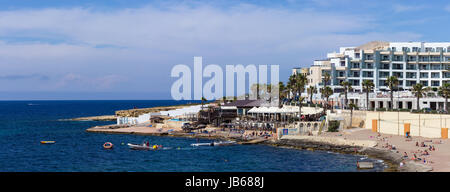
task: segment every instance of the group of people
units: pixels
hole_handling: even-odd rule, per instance
[[[268,131],[250,131],[252,132],[242,134],[242,136],[245,140],[246,139],[257,137],[263,137],[267,139],[268,137],[272,137],[273,135],[273,133]]]

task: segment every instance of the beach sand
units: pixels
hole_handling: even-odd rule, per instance
[[[387,143],[396,147],[398,152],[401,154],[407,153],[410,160],[413,155],[415,151],[418,158],[425,158],[427,162],[426,165],[433,167],[433,172],[450,172],[450,142],[445,139],[441,139],[418,137],[412,137],[412,141],[406,141],[406,138],[403,136],[392,135],[386,134],[380,134],[380,137],[377,137],[379,133],[375,133],[368,129],[358,128],[356,129],[348,129],[341,132],[325,132],[320,136],[324,136],[331,137],[329,136],[338,137],[354,140],[368,140],[377,141],[377,145],[376,148],[387,149],[382,147]],[[427,150],[430,154],[426,156],[423,156],[419,153],[416,152],[419,150]],[[423,141],[427,147],[417,147],[416,142],[421,143]],[[435,147],[435,151],[430,151],[428,148],[430,144]],[[434,144],[438,141],[442,141],[442,144]],[[433,142],[425,142],[431,140]]]

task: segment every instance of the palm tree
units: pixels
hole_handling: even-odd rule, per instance
[[[288,89],[290,93],[290,97],[288,98],[292,99],[293,98],[293,94],[296,88],[296,75],[294,74],[290,76],[288,81],[287,84],[287,89]]]
[[[310,102],[312,105],[312,98],[314,93],[317,93],[317,88],[316,87],[311,85],[311,86],[308,87],[307,90],[308,93],[310,98]]]
[[[331,75],[329,73],[325,72],[325,74],[323,76],[323,81],[324,87],[328,85],[328,84],[331,80]]]
[[[260,92],[260,85],[257,83],[253,84],[252,84],[250,88],[254,95],[256,95],[256,99],[259,99],[260,95],[259,96]]]
[[[345,102],[345,107],[348,108],[348,104],[347,106],[348,102],[347,94],[352,88],[350,82],[346,81],[342,81],[344,82],[341,82],[341,86],[342,86],[344,90]]]
[[[301,94],[304,90],[305,86],[307,82],[307,79],[305,75],[301,74],[297,74],[295,79],[296,81],[296,88],[299,99],[299,114],[301,117],[301,107],[303,99],[301,99]]]
[[[203,110],[204,102],[208,100],[207,99],[203,97],[201,99],[201,110]]]
[[[353,114],[353,110],[357,108],[357,105],[353,103],[351,103],[347,106],[349,107],[351,111],[350,118],[350,127],[352,127],[352,120]]]
[[[393,108],[393,94],[394,88],[396,88],[398,86],[399,82],[397,77],[395,76],[390,76],[387,80],[386,82],[390,90],[391,107],[392,110]]]
[[[440,88],[439,86],[438,94],[444,97],[445,99],[444,108],[446,113],[448,113],[448,98],[450,95],[450,83],[447,83],[443,84]]]
[[[283,82],[280,81],[278,85],[279,93],[279,107],[281,107],[281,103],[284,98],[286,98],[286,89],[287,89]]]
[[[326,110],[328,108],[329,98],[333,93],[333,90],[328,86],[326,86],[320,90],[323,97],[326,98],[326,104],[324,105]]]
[[[418,83],[413,86],[412,92],[417,99],[417,110],[420,110],[419,106],[420,98],[424,96],[426,92],[426,91],[430,90],[428,88],[423,86],[422,84]]]
[[[364,80],[362,83],[363,89],[365,90],[366,94],[366,109],[368,110],[370,109],[369,104],[369,92],[372,91],[372,90],[374,86],[373,82],[370,80]]]

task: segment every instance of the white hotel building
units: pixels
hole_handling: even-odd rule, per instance
[[[374,82],[374,92],[371,96],[371,107],[384,108],[391,106],[390,102],[385,99],[377,99],[377,96],[388,90],[386,81],[389,76],[397,76],[399,83],[399,90],[410,90],[414,84],[420,83],[428,87],[437,88],[450,81],[450,42],[437,42],[433,43],[423,42],[386,42],[375,41],[356,47],[341,47],[339,52],[328,53],[326,59],[314,61],[314,64],[309,68],[308,81],[308,86],[311,85],[321,88],[323,85],[323,74],[328,73],[332,76],[329,85],[338,93],[343,91],[340,85],[341,81],[349,81],[355,92],[363,92],[362,83],[365,79]],[[429,107],[433,109],[441,109],[443,105],[442,98],[430,95],[434,101],[426,101],[430,98],[421,99],[427,103],[420,103],[421,108],[425,107]],[[400,99],[396,103],[394,100],[394,108],[398,107],[412,109],[416,109],[416,102],[412,97],[410,102],[408,99]],[[349,97],[352,102],[358,102],[359,106],[366,106],[362,103],[365,98],[361,98],[360,94],[355,94]],[[300,69],[293,69],[293,73],[299,72]],[[401,93],[408,95],[409,91]],[[404,98],[409,98],[409,96],[404,96]]]

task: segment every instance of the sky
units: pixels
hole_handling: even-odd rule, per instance
[[[293,67],[306,67],[312,64],[314,60],[325,58],[327,52],[337,51],[344,46],[355,46],[375,40],[384,41],[415,41],[438,42],[449,41],[450,1],[385,0],[378,1],[362,0],[288,0],[273,1],[259,0],[237,1],[233,0],[191,1],[100,0],[96,1],[78,0],[30,0],[12,1],[0,0],[0,100],[67,99],[170,99],[170,87],[177,79],[170,76],[172,67],[178,64],[183,64],[193,67],[193,56],[203,56],[203,65],[215,64],[220,66],[231,65],[280,65],[280,81],[286,81]]]

